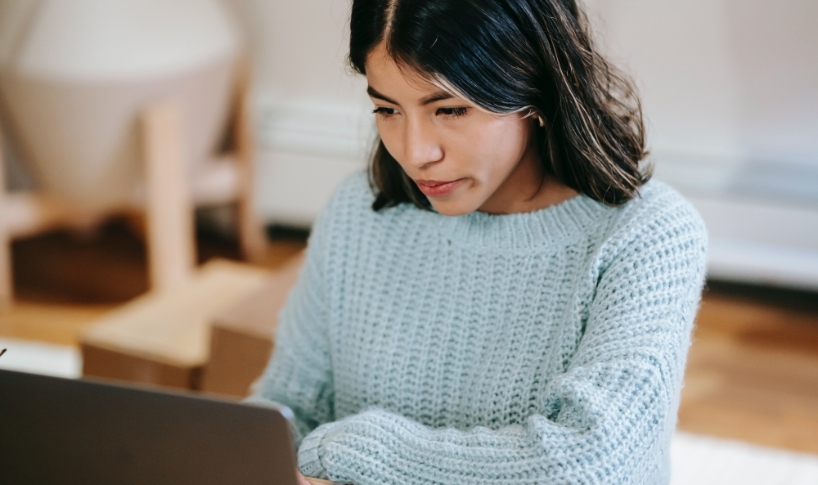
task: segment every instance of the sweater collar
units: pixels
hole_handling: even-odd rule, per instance
[[[442,235],[461,245],[470,245],[486,247],[519,248],[528,248],[553,245],[563,240],[585,234],[604,212],[612,209],[584,195],[580,194],[560,203],[527,213],[493,214],[477,211],[461,216],[447,216],[434,212],[424,211],[431,222],[440,228]]]

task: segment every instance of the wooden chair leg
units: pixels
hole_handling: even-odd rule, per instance
[[[11,254],[11,242],[9,222],[6,207],[6,200],[7,190],[5,176],[5,166],[3,148],[3,136],[0,130],[0,310],[10,308],[13,302],[13,284]]]
[[[146,186],[147,240],[150,281],[153,290],[164,291],[188,280],[195,266],[195,232],[193,208],[190,193],[190,184],[184,144],[182,115],[181,108],[174,102],[164,102],[150,106],[144,113],[142,119],[142,139]]]
[[[238,165],[240,177],[238,195],[237,212],[238,237],[244,259],[251,262],[260,263],[265,259],[266,251],[266,237],[262,223],[258,215],[255,201],[254,178],[255,173],[254,164],[254,142],[252,121],[249,108],[250,96],[250,77],[249,60],[243,59],[240,64],[235,99],[235,119],[233,128],[235,143],[235,160]]]

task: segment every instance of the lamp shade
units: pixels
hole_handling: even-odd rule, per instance
[[[215,0],[19,0],[0,0],[0,88],[4,105],[20,147],[42,189],[54,196],[84,207],[99,209],[125,204],[133,199],[141,171],[139,160],[138,116],[152,102],[173,99],[181,106],[185,137],[184,149],[191,173],[210,159],[223,130],[231,97],[231,87],[240,45],[240,34],[222,4]]]

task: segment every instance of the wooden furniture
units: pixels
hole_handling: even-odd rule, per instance
[[[159,101],[145,108],[139,120],[141,149],[144,173],[143,185],[128,204],[98,212],[90,212],[44,192],[8,192],[3,177],[2,140],[0,140],[0,305],[8,307],[13,299],[13,293],[9,247],[12,239],[25,237],[49,230],[67,227],[82,228],[92,227],[109,217],[123,215],[132,220],[144,220],[151,286],[155,289],[169,289],[186,281],[195,265],[195,237],[193,211],[196,206],[234,203],[236,207],[237,232],[243,254],[248,260],[259,261],[265,253],[265,238],[262,225],[256,214],[253,185],[253,139],[248,107],[250,73],[248,67],[240,68],[235,90],[228,143],[230,150],[191,178],[187,169],[184,139],[185,132],[178,103],[171,99]]]
[[[210,336],[210,324],[214,317],[261,288],[269,280],[270,272],[254,266],[222,260],[216,260],[208,263],[192,275],[185,283],[165,291],[152,291],[103,316],[84,330],[79,338],[83,357],[83,375],[187,389],[198,389],[201,371],[208,359]]]
[[[6,209],[9,205],[9,198],[5,189],[6,185],[5,174],[4,152],[2,130],[2,125],[0,125],[0,309],[6,309],[11,305],[13,290],[12,272],[11,263],[11,228],[9,222],[9,211]]]
[[[242,398],[251,394],[251,386],[263,372],[270,358],[274,346],[279,314],[285,304],[296,281],[303,263],[303,252],[272,273],[261,288],[245,297],[214,318],[211,325],[209,355],[208,360],[204,367],[200,389],[204,392]]]

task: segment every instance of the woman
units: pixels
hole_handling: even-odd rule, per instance
[[[339,187],[314,226],[303,271],[281,316],[276,350],[252,400],[284,404],[293,410],[299,467],[303,475],[359,484],[669,483],[669,443],[674,428],[687,350],[704,277],[706,236],[701,219],[683,198],[640,166],[647,153],[639,103],[630,84],[593,48],[585,18],[574,0],[354,0],[351,17],[350,62],[367,79],[380,139],[368,173],[355,173]]]

